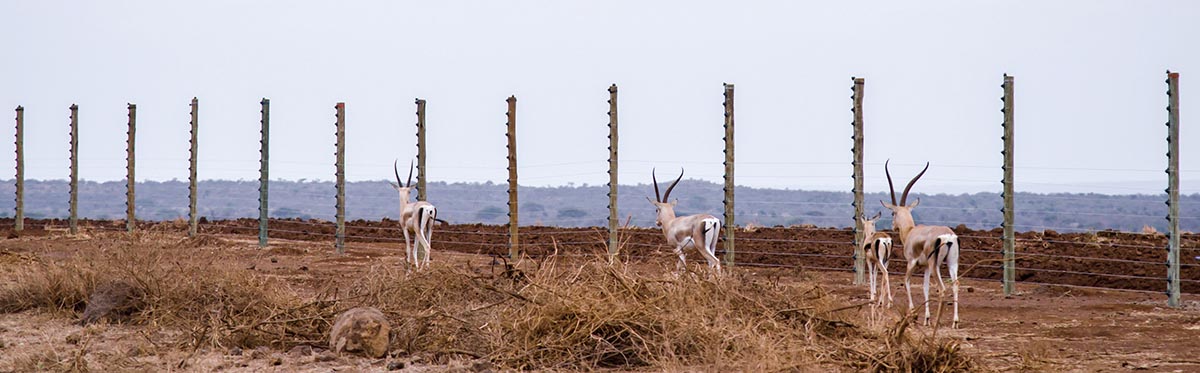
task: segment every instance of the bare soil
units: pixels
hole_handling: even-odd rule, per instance
[[[1000,290],[998,263],[981,263],[969,272],[963,282],[960,329],[938,328],[935,332],[961,340],[964,350],[979,360],[981,369],[1004,371],[1200,371],[1200,303],[1193,294],[1200,292],[1197,282],[1184,282],[1184,306],[1177,309],[1165,308],[1165,236],[1127,233],[1066,234],[1031,232],[1018,234],[1019,280],[1016,295],[1005,297]],[[395,359],[372,359],[326,354],[321,346],[311,346],[312,352],[263,350],[249,351],[214,350],[180,351],[155,344],[156,334],[173,332],[136,325],[105,324],[82,327],[69,315],[27,310],[16,314],[0,314],[0,371],[21,371],[40,356],[47,362],[120,356],[132,366],[148,370],[178,369],[202,371],[288,371],[383,370]],[[361,277],[372,264],[402,262],[403,248],[395,222],[350,221],[345,256],[333,253],[333,226],[325,222],[271,220],[271,246],[257,249],[257,220],[206,222],[196,246],[231,253],[229,265],[283,279],[300,289],[316,290],[324,283]],[[852,284],[849,230],[794,228],[762,228],[737,232],[738,270],[754,281],[817,281],[850,305],[866,300],[866,287]],[[63,221],[33,221],[18,235],[8,229],[0,243],[0,280],[29,260],[85,255],[96,241],[112,240],[114,230],[124,230],[124,222],[86,221],[81,235],[67,236]],[[457,224],[436,230],[433,260],[438,264],[502,270],[493,255],[507,253],[507,227]],[[595,255],[604,251],[605,231],[521,226],[521,246],[533,259],[557,251],[559,255]],[[621,235],[629,240],[621,257],[648,270],[669,270],[675,259],[654,229],[629,229]],[[999,231],[958,230],[965,250],[963,266],[1000,257]],[[419,356],[404,361],[407,371],[486,369],[466,360],[430,366]],[[139,229],[172,233],[181,240],[185,227],[181,222],[143,223]],[[901,276],[891,276],[897,305],[887,312],[899,313],[908,306]],[[1183,279],[1200,282],[1195,258],[1185,250]],[[1200,247],[1200,238],[1192,235],[1184,236],[1184,247]],[[1124,291],[1036,284],[1029,282],[1137,290]],[[1093,274],[1154,277],[1150,279],[1097,276]],[[916,287],[914,301],[921,302],[920,287]],[[1058,272],[1031,271],[1025,268],[1054,270]],[[948,325],[948,307],[942,325]]]

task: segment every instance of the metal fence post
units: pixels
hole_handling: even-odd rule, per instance
[[[1014,78],[1005,74],[1003,78],[1003,106],[1002,110],[1003,116],[1003,147],[1002,154],[1004,159],[1002,184],[1003,188],[1002,194],[1003,202],[1002,212],[1004,220],[1002,224],[1003,230],[1003,290],[1007,297],[1015,291],[1015,236],[1014,213],[1014,117]]]
[[[735,264],[735,234],[736,230],[734,200],[735,191],[734,172],[734,84],[723,83],[724,89],[724,125],[725,133],[724,137],[725,147],[724,152],[725,156],[724,163],[725,172],[724,179],[724,190],[725,240],[724,244],[725,254],[725,266],[732,268]]]
[[[609,215],[608,228],[609,232],[608,251],[610,264],[614,261],[619,253],[618,248],[619,243],[618,232],[619,219],[618,212],[618,100],[618,88],[616,84],[612,84],[608,89],[610,95],[608,117],[609,115],[609,190],[608,194],[609,200]]]
[[[269,179],[269,132],[270,100],[264,97],[261,102],[261,118],[260,165],[259,228],[259,240],[258,244],[260,248],[267,246],[268,240],[268,201]]]
[[[852,122],[853,132],[852,138],[853,144],[852,150],[853,156],[852,164],[853,170],[853,186],[852,190],[853,196],[852,206],[855,214],[852,218],[854,222],[854,284],[863,284],[865,279],[865,254],[863,250],[863,243],[865,239],[863,235],[863,223],[860,218],[864,215],[864,145],[863,116],[862,111],[865,79],[852,77],[852,112],[853,118]]]
[[[15,149],[16,156],[15,195],[15,212],[14,231],[19,233],[23,230],[24,216],[23,200],[24,184],[24,168],[23,145],[23,115],[24,109],[21,105],[15,109],[16,114]]]
[[[198,145],[198,99],[194,97],[191,103],[190,138],[189,177],[189,228],[188,233],[189,237],[195,237],[198,232],[197,201],[197,167]]]
[[[78,105],[72,104],[70,108],[70,179],[69,214],[69,232],[73,235],[78,233],[77,208],[78,190]]]
[[[417,201],[427,201],[426,180],[426,127],[425,116],[426,100],[418,98],[415,101],[417,108],[417,121],[416,125],[417,133],[417,170],[418,174],[417,181]],[[421,256],[425,253],[422,251],[418,250],[418,260],[422,260]]]
[[[506,100],[508,107],[506,115],[507,121],[508,176],[509,188],[508,192],[509,198],[509,256],[511,260],[515,260],[519,257],[518,220],[518,192],[517,169],[516,146],[516,106],[517,100],[515,96],[511,96]]]
[[[1168,286],[1168,306],[1173,307],[1180,307],[1180,240],[1179,217],[1179,119],[1179,73],[1174,73],[1167,70],[1168,95],[1169,103],[1167,107],[1169,120],[1166,124],[1168,128],[1168,167],[1166,171],[1168,175],[1168,186],[1166,190],[1168,197],[1166,203],[1168,207],[1168,258],[1166,264],[1168,268],[1167,276]]]
[[[135,201],[135,150],[136,128],[136,104],[129,103],[127,108],[128,110],[127,153],[127,205],[126,228],[127,232],[133,232],[136,226]]]
[[[344,102],[339,102],[335,105],[336,115],[336,174],[336,219],[335,246],[337,254],[343,254],[345,250],[344,248],[345,230],[345,106]]]

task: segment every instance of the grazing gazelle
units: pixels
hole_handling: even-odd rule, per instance
[[[410,163],[410,172],[407,184],[402,184],[398,173],[397,162],[393,163],[396,182],[390,184],[398,191],[399,197],[401,214],[400,219],[406,247],[406,260],[415,267],[419,268],[423,265],[428,265],[430,260],[430,245],[433,223],[436,218],[437,212],[435,206],[425,201],[420,201],[409,203],[410,193],[412,189],[412,167]],[[415,242],[410,242],[409,230],[414,232],[416,236]],[[424,260],[419,262],[417,254],[419,250],[424,253]]]
[[[904,246],[904,256],[907,262],[905,285],[908,295],[910,311],[913,307],[910,280],[911,275],[917,266],[924,266],[924,282],[923,289],[925,297],[924,325],[928,325],[930,316],[929,303],[929,283],[931,271],[936,272],[941,291],[945,292],[945,285],[940,274],[940,263],[946,261],[950,277],[954,304],[953,328],[957,328],[959,321],[958,309],[959,301],[958,265],[960,247],[957,235],[947,226],[937,226],[915,225],[912,215],[912,210],[919,205],[919,198],[911,205],[906,205],[906,198],[912,186],[929,169],[929,164],[907,184],[897,205],[894,189],[886,161],[885,168],[891,194],[892,204],[880,203],[893,212],[893,228],[898,232],[900,241]]]
[[[883,278],[882,289],[879,293],[878,304],[891,307],[893,299],[887,267],[893,245],[891,237],[886,233],[876,231],[876,222],[882,216],[880,211],[874,217],[868,218],[864,215],[860,216],[863,227],[863,250],[869,273],[869,301],[876,301],[877,269]],[[886,293],[886,301],[884,296]]]
[[[720,273],[721,269],[720,263],[715,255],[716,245],[719,237],[720,221],[714,216],[707,214],[701,214],[675,217],[674,207],[679,200],[668,201],[671,192],[683,177],[683,169],[681,175],[666,190],[665,194],[660,196],[656,177],[652,169],[652,177],[657,201],[650,201],[656,208],[656,225],[661,226],[668,243],[674,247],[674,251],[678,256],[680,260],[677,267],[682,272],[686,267],[686,259],[683,249],[690,244],[695,247],[707,261],[709,266]]]

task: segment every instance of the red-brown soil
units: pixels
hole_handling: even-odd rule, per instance
[[[961,330],[941,329],[937,332],[960,340],[965,351],[980,360],[980,369],[1030,371],[1200,371],[1200,302],[1185,294],[1183,308],[1165,308],[1164,280],[1111,279],[1095,275],[1024,270],[1015,295],[1005,297],[995,281],[1000,271],[979,265],[969,273],[963,284]],[[333,254],[333,226],[326,222],[271,220],[271,246],[266,250],[254,249],[258,221],[247,219],[203,224],[200,245],[216,247],[231,254],[231,265],[297,283],[299,288],[316,288],[323,282],[360,276],[374,263],[398,263],[404,255],[395,222],[349,222],[345,255]],[[769,281],[814,280],[848,302],[865,301],[865,287],[851,284],[850,231],[833,229],[761,228],[750,232],[738,230],[738,261],[747,277]],[[1102,232],[1095,234],[1022,234],[1018,253],[1022,267],[1108,274],[1163,277],[1164,236]],[[29,351],[91,349],[91,357],[115,349],[156,349],[138,326],[113,325],[100,330],[83,329],[60,317],[28,312],[0,316],[0,337],[6,344],[0,355],[16,356]],[[161,352],[144,358],[149,370],[187,361],[191,370],[279,370],[283,371],[384,370],[387,361],[346,357],[323,361],[276,351],[233,357],[227,350]],[[82,237],[69,238],[63,221],[30,221],[18,239],[0,240],[0,251],[16,262],[28,256],[57,257],[83,254],[94,241],[117,237],[97,232],[125,230],[124,223],[85,221]],[[507,229],[501,226],[455,225],[435,231],[434,263],[442,265],[489,266],[490,254],[507,253]],[[544,255],[558,245],[560,255],[602,253],[607,235],[602,230],[521,227],[521,243],[531,256]],[[629,240],[622,255],[651,270],[673,266],[674,254],[660,244],[662,237],[652,229],[633,229],[622,235]],[[999,233],[960,230],[966,264],[999,257]],[[182,222],[140,223],[138,229],[169,232],[168,237],[182,237],[186,227]],[[1152,293],[1031,284],[1035,281],[1148,290]],[[891,277],[897,304],[890,312],[902,311],[908,302],[898,276]],[[1153,266],[1121,261],[1059,258],[1040,260],[1033,254],[1158,262]],[[82,333],[96,339],[85,347],[70,345],[71,336]],[[1197,280],[1196,269],[1184,267],[1185,279]],[[1194,282],[1183,283],[1186,293],[1200,292]],[[1197,247],[1197,237],[1186,236],[1184,247]],[[283,356],[282,365],[272,366],[275,356]],[[408,365],[421,370],[419,360]],[[1194,254],[1185,263],[1195,266]]]
[[[1090,233],[1060,233],[1047,231],[1017,233],[1017,281],[1036,284],[1054,284],[1161,292],[1166,292],[1166,235],[1105,231]],[[788,227],[765,227],[736,231],[736,264],[763,267],[792,267],[812,270],[849,271],[853,269],[852,233],[851,229]],[[556,246],[560,255],[598,255],[605,252],[608,235],[605,228],[565,228],[538,226],[521,226],[519,232],[520,246],[524,253],[535,258],[554,252]],[[966,278],[999,281],[1001,277],[1001,230],[978,231],[957,227],[961,245],[960,274]],[[434,249],[485,255],[508,253],[508,228],[504,226],[465,224],[439,227],[434,232]],[[621,231],[622,257],[637,259],[653,257],[668,263],[674,257],[658,229],[629,228]],[[268,222],[269,239],[332,241],[336,231],[334,223],[317,220],[273,219]],[[403,237],[395,220],[371,221],[355,220],[346,223],[345,243],[351,246],[362,243],[392,243],[402,248]],[[1200,235],[1184,234],[1181,238],[1181,288],[1183,293],[1200,293]],[[257,236],[259,222],[254,218],[209,222],[203,220],[199,227],[202,233]],[[67,229],[64,220],[30,220],[22,235],[42,235]],[[140,229],[186,232],[185,222],[140,222]],[[84,221],[80,225],[107,230],[124,230],[124,221]],[[897,244],[890,273],[904,275],[903,248]],[[0,227],[11,237],[12,219],[0,219]],[[685,251],[691,261],[700,259],[692,248]],[[723,258],[723,242],[717,253]]]

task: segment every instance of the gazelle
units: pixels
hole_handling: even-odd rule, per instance
[[[907,265],[905,276],[905,285],[908,295],[910,311],[913,307],[910,278],[916,266],[924,266],[924,280],[923,291],[925,296],[924,325],[928,325],[930,316],[929,303],[929,283],[931,270],[935,271],[941,291],[945,292],[945,285],[940,274],[940,264],[945,260],[950,277],[954,303],[953,328],[957,328],[959,321],[958,309],[959,305],[958,263],[960,246],[957,235],[947,226],[938,226],[915,225],[911,211],[919,205],[919,198],[911,205],[906,204],[907,195],[914,184],[929,169],[929,164],[907,184],[897,205],[894,189],[888,168],[888,162],[885,162],[885,169],[891,194],[892,205],[880,201],[882,205],[892,211],[894,229],[898,232],[900,241],[904,246],[904,255]]]
[[[683,169],[681,175],[666,190],[665,194],[660,196],[656,177],[652,169],[652,178],[656,195],[656,201],[650,201],[656,208],[656,225],[661,226],[668,243],[674,247],[674,251],[680,260],[676,268],[681,271],[686,268],[686,259],[683,249],[690,244],[695,247],[706,260],[710,268],[714,268],[719,274],[721,270],[720,262],[715,255],[716,245],[719,237],[720,223],[719,219],[709,214],[701,214],[675,217],[674,207],[679,200],[669,201],[670,193],[683,177]]]
[[[425,201],[420,201],[409,203],[410,194],[412,189],[412,167],[410,163],[410,171],[407,184],[402,184],[398,173],[397,161],[393,163],[396,182],[390,184],[398,191],[401,215],[400,219],[406,247],[406,260],[415,267],[419,268],[423,265],[428,266],[430,259],[430,242],[432,234],[432,227],[437,214],[435,206]],[[417,254],[423,247],[424,260],[419,262]],[[416,236],[415,242],[410,242],[409,230],[414,232]]]
[[[864,214],[860,217],[863,227],[863,250],[869,274],[869,301],[876,301],[877,269],[879,274],[882,274],[882,289],[879,293],[878,304],[891,307],[893,299],[887,267],[893,245],[891,237],[886,233],[876,231],[876,223],[881,215],[881,211],[871,218],[867,218]],[[886,292],[886,302],[884,297]]]

